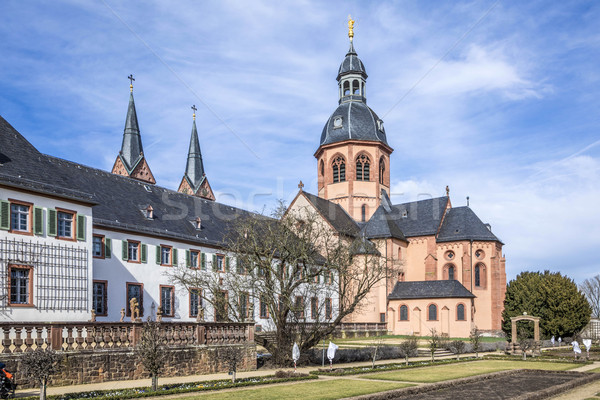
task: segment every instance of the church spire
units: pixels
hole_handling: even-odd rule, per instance
[[[189,147],[185,172],[182,181],[178,190],[180,192],[190,194],[210,200],[216,200],[206,177],[204,169],[196,124],[196,115],[195,113],[197,109],[195,105],[192,106],[193,114],[193,121]]]
[[[125,124],[121,149],[113,167],[112,173],[127,176],[154,184],[155,180],[145,160],[143,150],[140,131],[137,116],[133,94],[133,75],[129,75],[130,85],[130,95]]]

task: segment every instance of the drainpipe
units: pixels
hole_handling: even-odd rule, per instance
[[[473,239],[470,239],[470,274],[471,278],[470,280],[471,288],[471,292],[473,292],[473,266],[472,251]]]

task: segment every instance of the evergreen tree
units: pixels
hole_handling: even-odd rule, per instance
[[[504,302],[503,321],[503,330],[510,338],[511,332],[511,317],[521,316],[525,312],[529,315],[540,317],[540,337],[561,336],[571,336],[585,327],[590,320],[591,308],[584,295],[578,288],[573,280],[556,272],[545,271],[543,272],[523,272],[507,284],[506,297]],[[529,332],[529,337],[533,338],[533,327],[530,323],[527,328]]]

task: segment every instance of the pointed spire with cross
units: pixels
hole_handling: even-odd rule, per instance
[[[130,90],[132,93],[133,89],[133,85],[132,84],[134,80],[135,82],[135,80],[132,74],[131,73],[128,77],[128,78],[130,81]]]
[[[193,111],[193,119],[194,121],[196,117],[196,113],[197,109],[195,105],[192,105],[191,108]]]

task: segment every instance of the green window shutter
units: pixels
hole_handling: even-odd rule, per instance
[[[186,266],[189,268],[191,266],[190,255],[190,251],[188,250],[186,250]]]
[[[201,268],[202,270],[206,270],[206,253],[201,253]]]
[[[33,213],[34,221],[34,233],[37,235],[43,235],[43,209],[39,207],[34,207],[34,215]]]
[[[0,201],[0,229],[6,230],[10,229],[10,203],[7,201]]]
[[[85,240],[86,232],[86,217],[83,215],[77,215],[77,239],[83,241]]]
[[[217,271],[217,256],[218,255],[214,254],[212,256],[212,266],[213,270]]]
[[[147,263],[147,245],[145,244],[141,244],[141,262],[143,263]]]
[[[156,247],[156,264],[160,265],[161,263],[161,246],[159,245],[157,246]]]
[[[105,258],[111,258],[112,256],[112,242],[110,238],[105,238]]]
[[[225,269],[228,273],[230,269],[230,258],[231,257],[227,256],[225,258]]]
[[[57,234],[57,213],[55,209],[48,209],[48,218],[47,216],[48,230],[47,235],[50,236],[56,236]]]
[[[122,259],[125,261],[129,260],[128,259],[128,242],[124,240],[122,242]]]
[[[178,250],[175,248],[173,248],[172,251],[172,265],[178,265]]]

